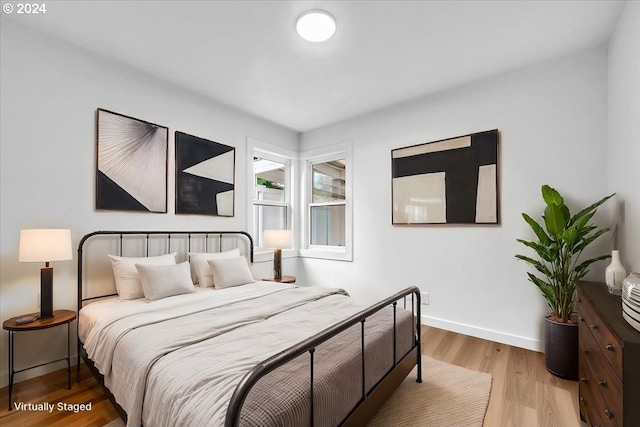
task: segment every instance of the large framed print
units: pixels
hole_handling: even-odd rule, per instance
[[[149,122],[99,108],[97,112],[96,163],[96,193],[95,206],[97,210],[114,210],[167,213],[167,170],[168,148],[168,128]]]
[[[392,150],[392,224],[499,224],[499,130],[491,130]]]
[[[234,213],[235,150],[233,147],[181,132],[175,131],[176,178],[176,214],[195,214],[233,217]]]

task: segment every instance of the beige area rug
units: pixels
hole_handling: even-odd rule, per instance
[[[368,427],[468,427],[475,426],[482,427],[489,400],[492,378],[490,374],[471,370],[422,356],[423,383],[416,383],[416,368],[410,373],[387,403],[382,408]],[[119,418],[103,427],[124,427],[124,423]]]
[[[471,370],[423,356],[422,361],[422,383],[416,383],[417,370],[416,368],[408,375],[395,393],[377,414],[368,427],[448,427],[452,426],[461,427],[482,426],[488,404],[492,380],[491,374]]]

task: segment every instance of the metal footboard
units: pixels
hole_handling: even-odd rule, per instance
[[[359,408],[367,403],[367,399],[372,396],[380,385],[412,352],[416,352],[417,376],[417,382],[422,382],[420,322],[421,316],[420,310],[421,302],[420,290],[416,287],[410,287],[391,296],[362,311],[287,349],[258,364],[249,372],[245,376],[235,390],[229,404],[225,421],[225,427],[238,427],[240,423],[240,416],[244,402],[253,386],[262,378],[269,373],[304,353],[308,353],[310,360],[310,426],[314,426],[314,354],[316,347],[360,322],[362,377],[362,395],[359,401],[342,422],[341,425],[345,425],[352,415],[356,413]],[[388,306],[393,306],[393,366],[381,380],[368,392],[366,391],[365,358],[365,322],[368,317]],[[397,332],[396,313],[398,301],[403,300],[405,308],[409,297],[412,309],[413,329],[413,339],[412,346],[408,353],[398,360],[396,340]]]

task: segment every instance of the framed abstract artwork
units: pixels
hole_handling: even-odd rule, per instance
[[[499,133],[497,129],[483,132],[437,141],[392,150],[392,224],[499,224],[499,188],[498,184],[499,162]]]
[[[235,150],[233,147],[177,131],[175,135],[176,176],[176,214],[195,214],[233,217],[234,213]]]
[[[102,109],[97,109],[97,124],[96,197],[95,206],[97,210],[114,210],[167,213],[167,170],[168,148],[168,128],[138,119]]]

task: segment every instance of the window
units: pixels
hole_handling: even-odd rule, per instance
[[[296,218],[300,216],[294,211],[296,191],[296,187],[293,178],[296,169],[297,153],[293,151],[266,143],[252,138],[247,138],[247,184],[249,188],[247,192],[247,230],[253,237],[257,261],[267,261],[267,257],[270,256],[271,250],[264,247],[264,239],[263,234],[265,230],[271,230],[288,229],[295,233]],[[295,256],[295,251],[287,251],[287,254],[283,253],[283,257]],[[295,248],[296,241],[294,236],[293,243]]]
[[[345,193],[346,159],[338,159],[338,160],[312,164],[311,170],[312,199],[310,205],[310,245],[338,246],[345,247],[345,210],[346,198]]]
[[[351,195],[350,144],[342,144],[310,152],[302,153],[305,164],[303,178],[304,185],[303,196],[304,203],[302,207],[303,213],[304,228],[303,247],[300,252],[301,256],[305,256],[341,260],[351,260],[352,247],[351,249],[351,206],[350,199]]]
[[[289,164],[288,160],[268,158],[265,154],[254,152],[253,163],[253,219],[255,246],[263,247],[263,230],[273,230],[288,229],[289,227],[291,213],[289,191]]]

